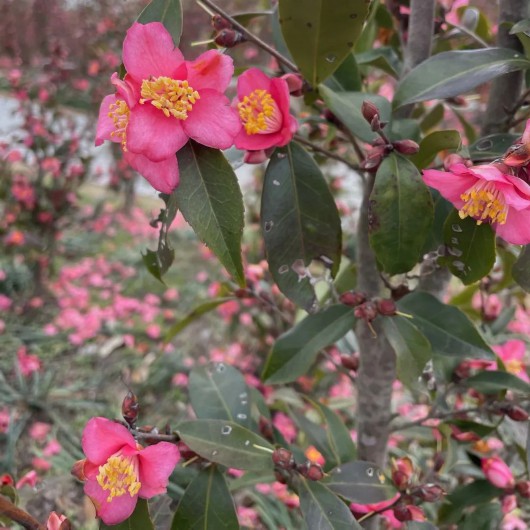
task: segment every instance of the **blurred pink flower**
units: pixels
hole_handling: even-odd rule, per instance
[[[273,420],[273,424],[278,430],[288,443],[292,443],[295,439],[297,434],[297,430],[295,425],[289,416],[281,412],[277,412],[274,416]]]
[[[62,451],[62,447],[59,442],[55,439],[51,439],[43,450],[43,455],[47,457],[53,456],[60,453]]]
[[[32,373],[41,370],[41,362],[37,355],[27,354],[27,350],[25,346],[21,346],[17,352],[17,365],[20,372],[24,377],[28,377]]]
[[[66,516],[64,515],[58,515],[55,511],[51,512],[48,518],[46,525],[46,530],[60,530],[62,523],[67,520]]]
[[[482,470],[487,479],[496,487],[504,489],[513,488],[515,484],[515,480],[511,470],[503,460],[497,456],[493,456],[481,460],[481,464]]]
[[[176,446],[167,442],[161,442],[144,448],[138,444],[128,430],[122,425],[102,417],[97,417],[89,420],[82,434],[82,447],[87,458],[83,466],[83,472],[86,479],[84,490],[94,503],[98,517],[107,525],[117,524],[128,518],[134,510],[138,497],[147,499],[165,492],[169,477],[179,460],[180,454]]]
[[[237,97],[234,103],[237,107],[241,121],[243,126],[235,139],[235,146],[239,149],[258,151],[278,146],[283,146],[290,142],[298,127],[295,117],[290,114],[290,99],[289,90],[286,80],[279,78],[270,78],[257,68],[250,68],[238,77]]]
[[[0,433],[7,433],[9,429],[10,419],[10,415],[9,410],[5,407],[1,409],[0,410]]]
[[[516,339],[512,339],[501,345],[497,345],[493,346],[493,349],[500,358],[505,366],[507,372],[517,376],[530,384],[530,379],[526,370],[525,362],[526,344],[522,340]]]
[[[528,526],[524,520],[519,517],[515,514],[508,514],[503,517],[501,524],[500,530],[528,530]]]
[[[19,489],[26,485],[30,486],[31,487],[35,487],[36,483],[38,482],[38,478],[37,474],[35,470],[31,470],[24,475],[17,481],[16,485],[16,489]]]
[[[33,468],[37,470],[43,471],[47,471],[51,469],[52,465],[49,461],[43,458],[39,457],[34,457],[31,461]]]
[[[29,436],[33,439],[42,442],[46,439],[51,429],[51,425],[48,423],[37,421],[32,424],[29,431]]]
[[[480,224],[484,222],[489,222],[500,237],[509,243],[521,245],[530,243],[530,185],[521,179],[508,173],[509,168],[501,164],[491,164],[468,167],[460,163],[451,165],[448,172],[431,169],[423,171],[423,179],[427,185],[437,190],[458,209],[461,218],[472,217]]]

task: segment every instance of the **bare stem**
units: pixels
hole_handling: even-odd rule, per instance
[[[42,525],[28,513],[16,506],[7,499],[0,495],[0,514],[5,516],[20,525],[27,530],[46,530],[46,526]]]
[[[294,72],[298,72],[297,66],[271,46],[246,29],[245,27],[232,17],[225,11],[219,7],[210,0],[196,0],[199,5],[207,6],[211,10],[218,14],[231,23],[233,27],[237,29],[242,34],[247,38],[247,40],[252,42],[277,59],[282,64]]]

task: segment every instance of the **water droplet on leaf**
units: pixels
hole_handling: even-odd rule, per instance
[[[369,477],[373,477],[374,473],[374,469],[370,467],[370,468],[367,469],[366,472]]]
[[[278,180],[274,179],[273,181],[273,185],[278,186],[280,186],[280,182]]]
[[[217,363],[215,366],[215,370],[217,373],[221,373],[225,371],[226,367],[224,364],[225,363]]]
[[[245,420],[247,419],[247,415],[242,413],[239,413],[236,415],[237,419],[241,420]]]
[[[272,228],[274,225],[273,221],[266,221],[264,225],[264,228],[265,232],[269,232]]]
[[[232,427],[228,425],[224,425],[226,426],[223,426],[221,432],[223,435],[227,435],[231,433],[232,429]]]
[[[288,265],[283,265],[279,267],[278,272],[278,273],[282,275],[288,272],[289,270],[289,269]]]
[[[461,226],[457,224],[452,224],[452,229],[454,232],[461,233],[463,230]]]

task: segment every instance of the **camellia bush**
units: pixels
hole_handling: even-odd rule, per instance
[[[177,0],[152,0],[131,24],[123,40],[122,62],[107,82],[94,135],[96,146],[112,141],[126,164],[159,193],[162,208],[151,224],[158,229],[158,244],[142,253],[143,264],[161,283],[182,258],[169,230],[181,215],[205,246],[204,257],[224,270],[225,280],[213,283],[186,316],[149,332],[167,346],[213,311],[238,342],[181,364],[173,378],[183,390],[167,398],[173,410],[165,425],[153,425],[133,384],[123,398],[121,419],[93,414],[79,435],[84,457],[71,468],[94,507],[100,528],[234,530],[240,528],[332,530],[362,528],[526,529],[530,520],[530,379],[527,367],[530,324],[530,122],[530,8],[526,0],[500,0],[498,5],[454,0],[277,0],[264,11],[228,12],[219,0],[197,0],[211,18],[210,38],[190,57],[179,51],[188,9]],[[13,198],[10,207],[34,212],[1,222],[5,245],[19,247],[24,241],[14,240],[16,224],[38,219],[43,229],[68,202],[52,200],[49,181],[67,191],[72,180],[47,175],[42,166],[54,142],[43,143],[37,174],[20,173],[2,193]],[[17,499],[18,484],[6,473],[0,485],[0,524],[52,530],[77,527],[77,514],[53,512],[41,523]],[[18,352],[18,378],[30,377],[39,361],[24,350]],[[244,164],[253,166],[252,184],[245,183],[245,201],[235,170]],[[171,497],[160,515],[161,494]],[[85,179],[85,159],[75,179]],[[84,341],[79,322],[75,340]]]

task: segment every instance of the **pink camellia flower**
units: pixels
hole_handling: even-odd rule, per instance
[[[105,97],[100,108],[96,138],[96,146],[108,140],[121,144],[125,160],[149,181],[152,186],[159,191],[169,193],[179,184],[179,171],[175,154],[190,138],[206,146],[222,149],[232,146],[241,126],[235,110],[230,107],[228,99],[223,94],[230,82],[234,70],[232,58],[210,49],[193,61],[185,61],[179,49],[175,47],[170,34],[160,22],[146,24],[134,23],[127,33],[123,47],[123,62],[128,74],[123,81],[115,73],[110,80],[116,88],[116,93]]]
[[[239,149],[251,151],[264,151],[271,147],[283,146],[289,143],[298,127],[296,119],[289,112],[290,103],[289,88],[286,80],[281,78],[270,78],[257,68],[250,68],[239,76],[237,86],[237,97],[234,103],[237,107],[240,119],[243,126],[235,140],[235,146]],[[246,156],[249,161],[262,161],[263,156]]]
[[[64,528],[70,528],[70,525],[68,524],[68,520],[65,515],[60,515],[53,511],[49,516],[46,525],[46,530],[61,530]],[[66,522],[66,524],[62,524]]]
[[[451,165],[448,172],[431,169],[423,171],[423,179],[428,186],[436,189],[459,210],[460,218],[473,217],[479,224],[483,222],[490,222],[498,235],[508,242],[521,245],[530,243],[530,185],[521,179],[507,173],[511,170],[503,164],[491,164],[468,167],[460,163]]]
[[[488,458],[482,459],[481,464],[482,470],[487,479],[496,487],[504,489],[513,488],[515,485],[515,480],[511,470],[505,462],[499,456],[493,456]]]
[[[506,371],[520,378],[529,383],[530,383],[530,379],[526,370],[525,363],[525,358],[526,346],[524,342],[518,339],[512,339],[501,345],[496,345],[492,347],[496,353],[504,363]]]
[[[19,489],[26,485],[30,486],[31,487],[35,487],[38,481],[38,476],[36,471],[35,470],[31,470],[21,477],[17,482],[15,486],[16,489]]]
[[[97,515],[108,525],[118,524],[128,518],[134,510],[138,497],[147,499],[165,492],[169,477],[180,458],[180,453],[175,445],[167,442],[161,442],[145,448],[139,445],[128,430],[123,425],[101,417],[96,417],[89,420],[82,434],[82,446],[87,459],[75,465],[76,477],[81,475],[85,482],[84,491],[92,500],[96,508]]]

